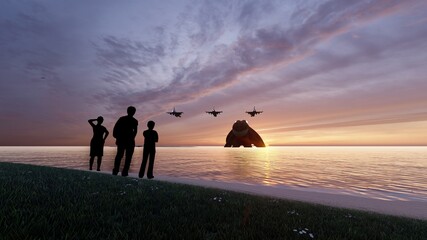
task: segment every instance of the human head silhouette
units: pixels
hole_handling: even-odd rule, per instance
[[[155,124],[155,122],[153,121],[148,121],[147,123],[147,127],[151,130],[154,128]]]
[[[97,123],[100,124],[102,124],[104,120],[102,116],[99,116],[97,119]]]
[[[127,109],[127,113],[129,116],[133,116],[135,114],[136,110],[136,108],[132,106],[129,106]]]

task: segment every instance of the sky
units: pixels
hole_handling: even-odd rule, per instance
[[[358,0],[298,1],[289,0],[255,1],[149,0],[145,1],[85,0],[64,1],[60,0],[1,0],[0,6],[0,146],[89,145],[93,130],[86,120],[100,116],[105,118],[104,126],[111,132],[118,118],[126,114],[126,108],[131,105],[137,108],[135,117],[139,123],[136,145],[144,144],[142,133],[148,120],[155,120],[159,139],[158,146],[177,146],[224,145],[226,136],[236,120],[246,120],[268,145],[427,145],[427,2],[423,0]],[[165,113],[175,108],[184,112],[180,119]],[[252,118],[244,112],[255,108],[264,112]],[[217,118],[205,113],[214,108],[223,111]],[[114,146],[114,138],[110,134],[105,145]]]

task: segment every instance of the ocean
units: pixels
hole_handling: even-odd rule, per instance
[[[218,181],[228,183],[237,183],[299,189],[307,191],[328,192],[394,201],[418,201],[427,202],[427,147],[283,147],[249,148],[197,147],[158,147],[155,163],[154,176],[166,176],[190,179],[197,179]],[[0,162],[11,162],[77,169],[88,169],[89,156],[89,147],[0,147]],[[112,170],[116,147],[105,147],[101,170],[107,172]],[[130,172],[138,173],[142,156],[142,148],[137,146],[132,160]]]

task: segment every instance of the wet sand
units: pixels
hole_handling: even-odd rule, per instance
[[[176,183],[213,188],[228,190],[238,192],[246,193],[254,195],[267,196],[304,202],[318,204],[335,207],[353,209],[398,216],[427,220],[427,202],[418,201],[385,200],[342,194],[325,192],[321,192],[309,189],[296,189],[292,188],[245,184],[241,183],[233,183],[195,179],[180,178],[164,176],[156,176],[155,180]],[[137,174],[131,173],[128,176],[138,178]]]

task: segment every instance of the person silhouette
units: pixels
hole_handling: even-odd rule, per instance
[[[154,130],[155,122],[153,121],[148,121],[147,125],[148,129],[143,132],[144,140],[143,156],[141,165],[139,173],[139,178],[143,178],[145,172],[145,168],[147,163],[147,159],[149,158],[149,163],[147,171],[147,178],[150,179],[154,178],[153,172],[154,162],[156,151],[156,142],[158,142],[158,133]]]
[[[103,126],[102,127],[103,120],[104,120],[102,116],[100,116],[96,119],[89,119],[88,121],[91,126],[92,126],[93,132],[93,136],[90,143],[90,155],[89,168],[91,171],[93,166],[95,155],[97,158],[97,171],[100,171],[101,162],[102,162],[103,151],[105,140],[108,136],[109,135],[109,131]],[[97,124],[95,125],[94,123],[96,120]]]
[[[127,116],[123,116],[119,118],[114,127],[113,132],[113,137],[116,138],[117,152],[115,159],[114,166],[112,173],[113,175],[117,175],[119,171],[121,159],[126,151],[125,162],[121,175],[124,176],[128,176],[128,173],[130,166],[135,146],[135,139],[137,132],[138,121],[133,117],[136,111],[136,108],[130,105],[127,109]]]

